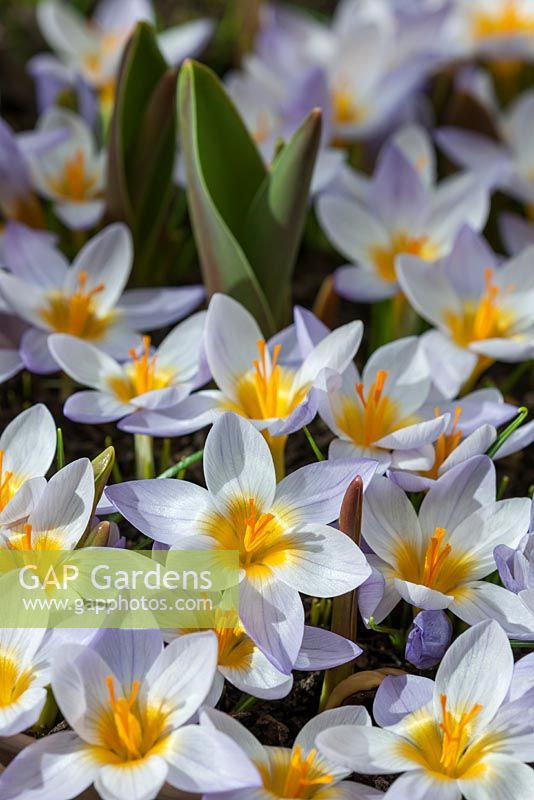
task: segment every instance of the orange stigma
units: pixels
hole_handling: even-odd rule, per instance
[[[13,473],[10,471],[3,471],[3,464],[4,452],[0,449],[0,512],[3,511],[6,506],[13,496],[14,492],[13,481]]]
[[[268,354],[265,340],[262,339],[257,341],[257,345],[259,353],[259,359],[253,360],[254,374],[254,384],[256,389],[257,397],[263,416],[266,419],[277,416],[277,412],[281,370],[277,362],[281,348],[279,344],[274,347],[270,368],[268,364]]]
[[[63,173],[59,178],[51,177],[47,180],[50,186],[53,191],[62,198],[74,202],[81,202],[86,200],[88,196],[91,196],[97,181],[97,175],[87,173],[85,154],[81,148],[78,148],[73,156],[65,159]]]
[[[296,745],[291,754],[291,758],[287,773],[282,796],[289,798],[302,798],[310,796],[309,790],[313,787],[317,787],[330,785],[333,781],[333,776],[317,770],[314,764],[317,754],[315,749],[310,750],[306,758],[303,758],[302,746]]]
[[[139,357],[135,349],[130,349],[129,353],[134,363],[134,369],[133,382],[136,388],[137,394],[143,394],[150,391],[155,388],[156,366],[157,356],[150,358],[150,352],[151,338],[148,336],[143,336],[143,353]]]
[[[252,553],[268,541],[270,534],[268,526],[274,519],[273,513],[258,513],[255,503],[255,501],[252,497],[249,501],[249,514],[245,519],[245,531],[243,541],[244,547],[247,553]]]
[[[434,586],[444,563],[451,552],[452,548],[450,544],[443,545],[443,540],[447,533],[444,528],[436,528],[435,533],[428,546],[425,554],[423,574],[421,579],[421,583],[430,588]]]
[[[129,697],[124,697],[116,698],[114,690],[113,678],[110,674],[106,679],[106,683],[109,695],[109,702],[112,710],[116,736],[130,758],[137,759],[142,757],[142,753],[140,748],[142,743],[142,730],[139,720],[132,710],[137,698],[140,686],[138,681],[132,682],[132,689]]]
[[[443,721],[439,726],[443,734],[440,763],[446,773],[454,774],[467,748],[469,737],[469,728],[471,724],[482,709],[481,705],[475,704],[469,712],[463,712],[458,718],[447,710],[447,695],[440,695]]]

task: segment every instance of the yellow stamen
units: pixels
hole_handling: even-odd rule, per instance
[[[494,10],[486,10],[476,11],[472,16],[472,31],[475,39],[485,39],[494,37],[515,36],[534,36],[534,14],[526,9],[523,2],[516,0],[502,0],[501,7]]]
[[[93,191],[97,182],[97,176],[93,173],[88,173],[86,168],[85,155],[84,151],[79,147],[73,156],[65,160],[63,171],[61,177],[49,177],[48,182],[52,190],[62,198],[74,202],[81,202],[86,200],[89,196],[93,199]]]
[[[440,698],[443,722],[439,726],[443,733],[440,762],[445,773],[454,775],[468,746],[471,724],[482,709],[481,705],[475,704],[470,711],[462,712],[458,718],[447,710],[447,696],[442,694]]]
[[[124,377],[113,376],[108,379],[108,384],[119,400],[126,403],[135,397],[156,390],[168,387],[177,375],[171,369],[157,370],[157,356],[150,357],[151,337],[143,336],[143,351],[140,357],[133,348],[128,351],[132,361],[124,366]]]
[[[99,316],[95,302],[95,298],[104,290],[105,286],[102,282],[91,290],[87,289],[88,274],[83,270],[78,277],[78,288],[73,294],[69,296],[57,291],[48,296],[48,307],[40,310],[40,315],[50,326],[54,331],[69,334],[90,340],[98,340],[103,336],[113,318],[112,315]]]
[[[446,535],[446,530],[442,528],[435,528],[435,534],[430,541],[425,554],[424,561],[424,566],[421,583],[432,589],[438,578],[439,573],[444,563],[451,552],[452,548],[450,544],[443,545],[443,540]]]
[[[9,471],[4,472],[3,468],[4,452],[0,449],[0,512],[4,510],[4,509],[15,493],[17,487],[14,485],[13,476],[13,472]]]
[[[439,257],[439,249],[425,236],[413,237],[404,232],[399,232],[394,235],[388,248],[376,246],[370,248],[370,256],[375,265],[379,275],[382,279],[393,284],[397,281],[396,269],[395,265],[397,256],[405,254],[416,256],[426,261],[432,261]]]
[[[142,757],[141,746],[143,738],[142,730],[140,722],[138,718],[132,710],[136,701],[139,689],[139,681],[134,681],[132,685],[132,689],[129,697],[124,697],[116,698],[114,690],[113,679],[111,675],[106,677],[106,683],[109,694],[109,702],[112,710],[116,736],[126,753],[128,759],[137,759]]]
[[[243,541],[245,550],[250,554],[262,547],[270,536],[269,525],[274,519],[274,515],[270,513],[258,513],[255,505],[255,501],[252,497],[249,501],[249,505],[250,515],[245,519],[246,525]]]
[[[463,436],[462,430],[458,427],[462,411],[462,406],[456,406],[452,427],[449,433],[441,433],[434,445],[435,455],[434,463],[431,469],[420,473],[424,476],[436,480],[439,476],[439,470],[444,462],[459,445]],[[435,416],[439,417],[441,414],[440,408],[435,408]]]
[[[314,769],[314,764],[317,754],[316,750],[312,748],[305,759],[303,756],[302,747],[297,744],[293,749],[288,767],[282,796],[286,798],[302,798],[311,796],[309,790],[314,787],[329,786],[333,781],[333,776]]]
[[[267,364],[267,350],[265,340],[258,340],[257,343],[260,358],[253,361],[254,371],[255,369],[254,380],[258,401],[262,410],[262,414],[263,418],[270,418],[276,416],[280,383],[280,377],[281,369],[277,363],[281,345],[276,345],[274,349],[270,369]]]
[[[481,298],[477,304],[470,302],[465,303],[461,313],[457,313],[453,311],[445,311],[444,318],[453,339],[457,344],[463,347],[474,341],[478,341],[506,336],[514,321],[513,313],[501,305],[509,292],[513,291],[514,287],[509,285],[504,293],[493,282],[493,270],[490,268],[485,271],[485,288]]]

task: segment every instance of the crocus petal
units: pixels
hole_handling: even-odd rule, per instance
[[[478,456],[467,462],[459,465],[443,476],[432,488],[424,499],[420,509],[419,520],[422,530],[430,536],[434,535],[436,527],[443,527],[450,532],[456,529],[460,523],[477,510],[495,502],[496,491],[496,473],[494,465],[487,456]]]
[[[294,383],[294,389],[315,383],[323,371],[330,370],[340,374],[344,372],[355,357],[363,337],[363,323],[356,321],[340,327],[335,330],[323,339],[319,343],[305,359],[300,369],[295,376]]]
[[[295,663],[295,670],[311,671],[329,669],[349,662],[360,656],[362,649],[348,639],[325,629],[305,626],[301,649]]]
[[[0,513],[0,527],[7,527],[21,522],[27,518],[39,500],[46,486],[46,480],[44,477],[28,478]]]
[[[440,331],[433,330],[425,333],[420,339],[428,359],[434,383],[442,395],[449,398],[456,396],[464,383],[468,380],[478,361],[476,354],[459,347]]]
[[[281,673],[267,658],[259,648],[254,648],[249,664],[244,668],[229,666],[219,667],[221,674],[238,689],[255,697],[266,699],[280,699],[286,697],[292,689],[293,683],[293,677]]]
[[[176,543],[180,535],[188,535],[198,529],[197,520],[211,510],[208,491],[190,482],[168,479],[127,482],[107,487],[106,496],[126,519],[139,530],[157,541],[172,544]]]
[[[461,794],[456,781],[452,780],[448,781],[434,777],[426,771],[421,770],[417,770],[400,776],[393,784],[387,793],[388,800],[406,800],[407,797],[411,800],[426,800],[430,797],[434,800],[461,800]]]
[[[187,726],[172,734],[172,748],[166,756],[169,767],[168,781],[174,786],[185,791],[204,793],[235,790],[245,787],[261,785],[261,778],[255,766],[232,739],[219,731],[207,727]]]
[[[27,520],[32,526],[32,544],[34,548],[40,540],[44,543],[49,538],[61,544],[61,549],[72,549],[83,534],[89,521],[94,499],[94,477],[91,464],[88,459],[83,458],[67,465],[50,479],[36,507]]]
[[[253,498],[260,508],[267,510],[272,506],[276,488],[276,480],[272,457],[265,439],[249,421],[233,413],[227,413],[215,422],[206,440],[204,452],[204,469],[206,484],[211,495],[215,497],[217,504],[224,508],[235,503],[236,499]]]
[[[67,399],[63,411],[65,417],[76,422],[88,424],[103,424],[119,420],[136,410],[133,405],[122,403],[111,395],[103,392],[89,390],[76,393]]]
[[[403,491],[386,478],[377,475],[372,481],[364,497],[362,531],[366,542],[377,555],[388,563],[395,564],[395,548],[403,545],[408,541],[413,542],[418,549],[422,546],[423,540],[418,519],[413,506]]]
[[[359,262],[370,262],[372,255],[372,249],[378,247],[387,249],[390,245],[389,236],[387,230],[376,217],[361,204],[345,197],[332,194],[325,194],[318,199],[317,211],[323,230],[339,252],[347,258],[353,264]]]
[[[302,641],[304,622],[304,612],[300,596],[296,590],[272,576],[260,576],[253,582],[245,579],[240,585],[240,616],[247,633],[277,668],[285,674],[289,675],[297,658]]]
[[[372,461],[364,461],[352,460],[348,461],[337,460],[320,462],[300,468],[282,480],[277,488],[272,510],[279,518],[283,519],[288,527],[296,526],[302,523],[330,523],[339,517],[339,512],[344,495],[350,483],[357,475],[361,477],[366,488],[376,471],[376,463]]]
[[[331,597],[340,595],[352,590],[363,583],[371,575],[371,570],[362,552],[348,535],[328,526],[316,523],[301,526],[287,534],[285,545],[285,559],[282,564],[273,566],[273,571],[276,576],[300,592],[320,597]]]
[[[428,212],[428,196],[427,189],[416,168],[394,141],[390,142],[382,150],[371,184],[370,203],[375,212],[385,224],[388,230],[414,230],[414,225],[420,225]]]
[[[31,687],[23,692],[16,700],[0,708],[0,735],[5,736],[12,736],[25,730],[37,722],[47,699],[47,693],[45,688],[41,687]]]
[[[193,433],[211,424],[223,413],[221,407],[220,393],[214,391],[196,392],[188,397],[176,407],[154,410],[138,411],[135,415],[120,423],[119,428],[130,433],[138,433],[161,437],[173,437]]]
[[[419,584],[396,578],[394,580],[395,586],[399,594],[404,600],[418,609],[431,610],[441,610],[450,607],[454,597]]]
[[[398,294],[398,283],[387,282],[365,267],[353,266],[344,266],[335,271],[334,278],[336,291],[343,298],[357,302],[374,302],[387,299]]]
[[[131,270],[133,259],[133,249],[132,238],[128,228],[120,222],[107,227],[89,241],[81,250],[68,273],[63,289],[70,294],[78,289],[80,273],[86,273],[87,277],[86,291],[90,291],[100,285],[104,287],[96,296],[95,302],[100,314],[104,314],[114,307],[122,293],[127,282]]]
[[[0,348],[0,384],[8,380],[19,372],[25,367],[17,349],[16,350],[4,349]]]
[[[45,304],[45,293],[42,288],[34,284],[27,283],[14,275],[6,272],[0,271],[0,295],[5,301],[9,309],[28,322],[42,328],[46,327],[45,323],[41,317],[39,311]]]
[[[495,441],[497,437],[497,433],[496,428],[491,425],[482,425],[479,429],[474,431],[461,442],[445,460],[439,469],[439,474],[441,475],[455,466],[472,458],[487,452],[489,448]]]
[[[417,769],[417,763],[402,756],[399,752],[399,737],[391,732],[377,728],[361,725],[359,726],[342,726],[331,728],[319,734],[316,741],[319,751],[329,760],[355,772],[363,774],[388,774]]]
[[[118,363],[110,356],[103,352],[93,345],[76,337],[63,334],[54,334],[49,337],[48,345],[53,356],[61,368],[74,380],[83,385],[98,390],[110,391],[108,378],[123,378],[123,372]]]
[[[532,768],[520,762],[516,759],[497,754],[491,754],[484,758],[484,770],[480,777],[470,780],[462,779],[458,781],[459,788],[466,800],[517,800],[517,798],[534,796],[534,773]]]
[[[99,771],[95,781],[95,788],[103,800],[120,800],[127,797],[131,800],[152,800],[159,792],[165,782],[169,770],[166,761],[158,755],[149,755],[148,757],[134,761],[116,764],[105,764]]]
[[[373,716],[377,724],[383,727],[392,726],[403,720],[405,716],[427,705],[433,699],[434,682],[428,678],[412,675],[399,675],[397,676],[386,676],[378,688],[373,705]]]
[[[37,404],[22,412],[6,426],[0,438],[0,450],[4,452],[3,461],[3,469],[12,472],[19,479],[25,480],[45,475],[52,463],[56,449],[56,429],[54,420],[47,407],[42,404]]]
[[[356,726],[371,726],[371,720],[368,711],[362,706],[347,706],[343,707],[331,709],[324,711],[313,718],[305,724],[297,736],[294,743],[294,747],[300,746],[305,754],[314,749],[317,736],[323,731],[328,729],[347,725]],[[332,763],[335,770],[336,761],[335,760]]]
[[[465,592],[451,604],[450,610],[461,619],[472,626],[492,618],[499,623],[511,638],[534,638],[534,609],[528,607],[523,598],[524,592],[519,596],[500,586],[495,585],[485,581],[472,581]]]
[[[172,65],[178,65],[186,58],[195,57],[205,46],[212,36],[214,25],[213,21],[208,19],[198,19],[189,23],[174,27],[165,31],[158,36],[158,45],[167,62]]]
[[[199,286],[157,289],[134,289],[126,291],[120,299],[117,308],[124,317],[128,325],[135,330],[154,330],[176,322],[186,316],[198,306],[203,301],[205,294],[203,287]]]
[[[209,708],[202,709],[200,717],[200,723],[202,728],[214,728],[234,740],[245,754],[257,764],[262,764],[267,762],[265,749],[251,732],[235,718],[218,710]]]
[[[4,800],[66,800],[77,796],[93,783],[100,767],[99,762],[92,755],[90,750],[75,733],[66,731],[42,738],[20,752],[0,778],[0,790]]]
[[[54,0],[50,0],[38,6],[38,21],[41,32],[51,46],[68,59],[76,54],[94,50],[97,43],[96,35],[92,34],[90,28],[86,25],[82,16],[65,3]]]
[[[510,169],[510,162],[503,147],[486,137],[473,132],[454,128],[442,128],[435,132],[435,137],[441,149],[458,164],[471,170],[475,170],[481,177],[485,177],[490,188],[496,185],[497,181]]]
[[[162,650],[146,674],[147,694],[147,702],[156,707],[162,704],[169,715],[168,721],[171,726],[178,727],[188,721],[203,703],[212,685],[216,670],[218,648],[217,639],[212,631],[202,631],[177,638]]]
[[[531,444],[534,439],[534,421],[532,421],[522,426],[513,433],[511,435],[499,449],[494,457],[496,460],[501,459],[527,448]]]
[[[201,353],[203,331],[205,326],[206,312],[199,312],[177,326],[165,338],[157,350],[157,361],[159,369],[167,367],[175,372],[180,383],[186,383],[195,378],[198,372]]]
[[[34,283],[44,288],[50,288],[62,285],[68,267],[68,263],[62,253],[50,242],[44,237],[43,232],[33,230],[19,223],[9,222],[6,229],[2,245],[4,259],[10,270],[20,279],[29,283]]]
[[[427,262],[413,256],[404,255],[399,257],[397,261],[397,273],[400,286],[417,312],[428,321],[439,327],[443,326],[445,312],[460,312],[459,300],[445,274],[444,270],[437,265],[430,269]]]
[[[163,648],[163,640],[160,630],[103,629],[97,633],[91,644],[92,649],[97,652],[110,668],[121,684],[127,688],[131,686],[135,680],[142,682]]]
[[[74,231],[83,231],[94,227],[99,223],[105,211],[105,202],[101,200],[91,200],[91,201],[72,203],[55,203],[54,208],[55,214],[62,223],[70,229]]]
[[[520,253],[527,247],[534,244],[534,225],[523,218],[511,213],[504,213],[499,216],[499,231],[507,252],[511,255],[515,255]]]
[[[253,367],[253,361],[258,357],[257,342],[263,338],[260,330],[252,315],[237,302],[226,295],[217,294],[212,297],[208,310],[205,333],[205,350],[210,370],[217,385],[228,397],[235,398],[236,382]]]
[[[49,374],[59,371],[59,366],[55,360],[48,346],[48,332],[43,331],[36,329],[29,329],[22,337],[20,349],[20,354],[25,367],[29,371],[38,374]]]
[[[440,434],[445,432],[450,422],[450,416],[446,414],[426,422],[417,423],[407,426],[379,439],[376,443],[377,446],[399,450],[414,450],[436,440]]]
[[[465,632],[451,646],[445,655],[437,672],[434,691],[434,713],[438,719],[441,714],[441,696],[446,695],[448,708],[455,714],[469,711],[478,703],[481,707],[473,723],[474,731],[482,731],[491,720],[506,696],[511,682],[513,670],[513,655],[506,635],[500,626],[494,621],[487,620]]]

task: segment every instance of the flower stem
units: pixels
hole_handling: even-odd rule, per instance
[[[65,464],[65,457],[63,436],[61,428],[57,428],[57,442],[56,461],[57,471],[61,470]]]
[[[324,461],[325,458],[317,444],[314,438],[306,425],[303,429],[305,435],[313,451],[317,461]]]
[[[491,447],[487,450],[486,454],[491,458],[493,458],[504,444],[510,437],[522,424],[528,415],[528,408],[524,407],[520,407],[516,417],[498,437]]]
[[[205,450],[202,449],[181,460],[157,476],[157,478],[173,478],[182,473],[195,464],[201,461]]]
[[[153,447],[153,441],[152,437],[142,434],[134,434],[134,442],[136,469],[136,475],[138,479],[142,479],[153,478],[155,474]]]

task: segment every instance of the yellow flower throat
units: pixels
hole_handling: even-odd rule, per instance
[[[83,270],[78,277],[78,289],[69,296],[60,291],[54,291],[48,297],[48,307],[39,310],[40,316],[54,331],[68,334],[88,340],[98,340],[103,337],[113,318],[111,313],[100,317],[94,299],[104,290],[105,286],[102,282],[92,289],[87,289],[88,275]]]

